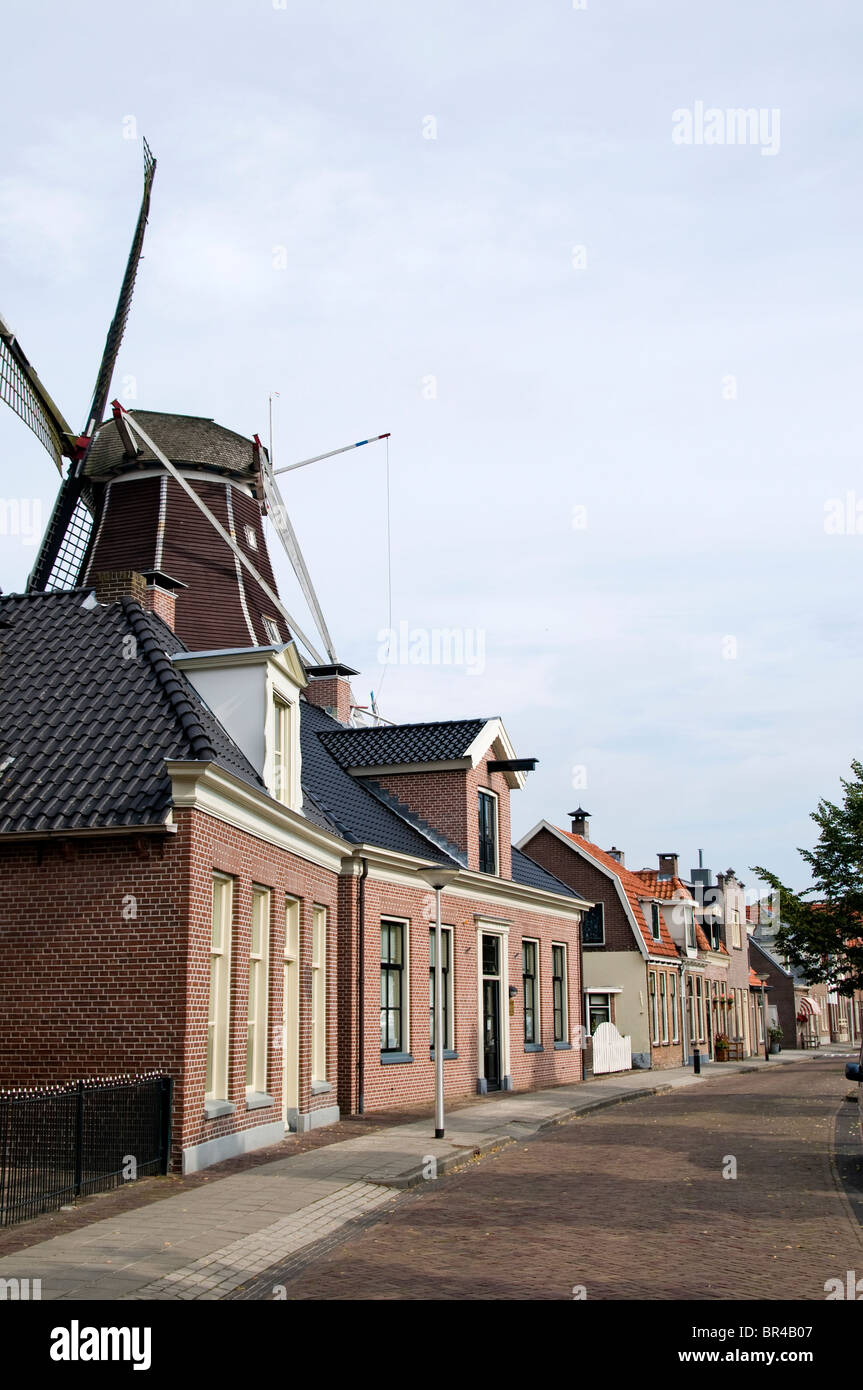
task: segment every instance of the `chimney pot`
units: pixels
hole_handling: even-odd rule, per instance
[[[624,852],[613,845],[608,852],[610,856],[616,860],[621,866],[625,866],[625,857]]]
[[[590,813],[580,807],[570,813],[572,829],[573,834],[589,839],[589,823]]]

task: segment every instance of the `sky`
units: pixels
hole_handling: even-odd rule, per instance
[[[861,324],[861,114],[859,82],[863,12],[852,0],[729,0],[711,7],[685,0],[275,0],[152,0],[145,9],[5,0],[4,145],[0,160],[0,310],[71,424],[82,429],[138,210],[144,135],[158,159],[148,236],[113,390],[130,407],[204,415],[244,434],[265,433],[272,391],[276,467],[387,430],[392,440],[288,475],[283,490],[341,660],[360,670],[354,693],[397,721],[501,715],[518,755],[540,761],[512,802],[515,839],[543,817],[562,826],[579,803],[591,811],[591,838],[624,848],[628,867],[654,866],[661,850],[755,881],[748,866],[762,863],[797,888],[808,881],[795,847],[814,843],[810,813],[860,755],[862,491],[859,391]],[[55,466],[23,424],[5,407],[0,414],[0,586],[22,591],[59,481]],[[283,596],[303,624],[306,613],[288,564],[271,541]],[[735,109],[757,113],[738,128]]]

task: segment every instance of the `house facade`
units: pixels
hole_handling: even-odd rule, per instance
[[[95,536],[95,555],[108,555],[110,570],[88,569],[83,589],[0,597],[0,971],[5,985],[0,1032],[0,1087],[44,1085],[91,1077],[157,1071],[174,1078],[173,1162],[188,1172],[349,1114],[433,1100],[433,890],[426,875],[444,866],[451,876],[442,897],[445,1091],[449,1097],[578,1081],[582,1076],[579,923],[590,903],[509,842],[510,795],[522,786],[533,759],[517,759],[499,718],[358,727],[346,666],[309,664],[285,630],[271,634],[263,596],[249,588],[229,552],[212,546],[200,575],[201,548],[181,576],[122,567],[121,529],[131,516],[140,531],[161,526],[159,497],[169,521],[173,494],[158,485],[146,509],[125,506],[139,480],[130,474]],[[174,453],[201,468],[201,421],[185,440],[181,417],[171,417]],[[233,516],[246,483],[221,479],[224,505]],[[249,522],[245,540],[260,562],[264,533]],[[249,613],[249,646],[236,645],[240,620]],[[218,620],[223,585],[229,623],[222,641]],[[135,535],[144,558],[155,559],[144,536]]]

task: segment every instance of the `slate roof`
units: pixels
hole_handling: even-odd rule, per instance
[[[527,886],[576,898],[581,896],[542,867],[514,845],[512,851],[512,874],[513,880]]]
[[[254,447],[252,441],[216,423],[213,419],[168,413],[136,410],[129,413],[172,462],[204,466],[237,473],[251,473],[254,467]],[[134,435],[142,452],[133,460],[125,456],[123,444],[112,417],[100,426],[88,456],[86,471],[88,476],[104,478],[116,472],[144,464],[158,462],[150,449]]]
[[[179,641],[159,619],[129,599],[109,606],[93,605],[86,590],[0,597],[0,833],[74,830],[162,824],[169,810],[171,792],[165,759],[210,759],[258,787],[260,778],[180,673],[175,671],[164,654],[166,645]]]
[[[370,767],[383,768],[406,764],[448,761],[462,758],[489,720],[481,718],[465,720],[442,721],[349,729],[336,724],[335,731],[322,735],[322,741],[340,767]]]
[[[329,749],[330,740],[345,728],[323,710],[303,701],[300,722],[303,791],[337,834],[352,843],[368,843],[440,863],[455,863],[454,857],[423,834],[416,820],[412,822],[383,803],[368,786],[345,771]]]
[[[211,761],[265,793],[264,782],[169,656],[186,649],[180,638],[160,619],[129,598],[107,605],[96,604],[89,589],[0,597],[0,834],[80,831],[163,824],[171,807],[171,786],[165,764],[170,759]],[[352,734],[322,710],[304,701],[300,720],[304,814],[310,822],[350,843],[375,845],[429,862],[465,867],[465,854],[374,782],[351,777],[331,750],[333,741]],[[579,896],[513,847],[513,882],[572,898]],[[416,729],[446,730],[447,747],[465,749],[486,720],[395,727],[414,741]]]

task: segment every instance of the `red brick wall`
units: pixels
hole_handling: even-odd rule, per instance
[[[582,1080],[582,1054],[578,1049],[555,1050],[553,1043],[551,942],[563,942],[568,946],[569,1034],[582,1022],[577,936],[570,919],[502,908],[492,902],[442,894],[442,924],[453,928],[453,997],[456,1058],[445,1060],[445,1092],[449,1097],[468,1096],[476,1093],[478,1004],[476,916],[508,921],[509,983],[517,987],[513,1016],[509,1017],[507,1000],[502,997],[502,1026],[510,1025],[510,1070],[516,1091]],[[434,893],[368,878],[365,891],[365,1061],[364,1094],[366,1111],[432,1100],[434,1093],[434,1064],[430,1055],[429,1006],[429,931],[434,919]],[[408,959],[411,1062],[382,1063],[380,1049],[380,921],[385,916],[408,919],[410,948]],[[523,935],[540,941],[540,994],[544,1052],[524,1052],[521,947]],[[343,1058],[341,1105],[346,1113],[357,1108],[357,1026],[343,1031],[343,1046],[350,1046],[352,1056]],[[347,1002],[357,983],[348,976],[344,979],[341,1000],[343,1021],[349,1006],[356,1020],[357,1001]]]
[[[174,813],[181,833],[190,839],[190,879],[188,1005],[186,1021],[186,1104],[182,1115],[182,1147],[205,1142],[240,1130],[279,1121],[283,1113],[282,1025],[283,1013],[284,904],[287,894],[300,899],[299,1017],[299,1111],[303,1114],[338,1103],[338,1046],[336,1008],[339,961],[337,875],[196,811],[182,810]],[[237,1106],[234,1114],[205,1120],[204,1105],[212,877],[214,870],[231,876],[234,882],[233,931],[231,967],[231,1049],[227,1098]],[[252,896],[254,884],[271,890],[269,994],[268,1093],[273,1099],[273,1106],[246,1111],[245,1065]],[[315,904],[327,908],[327,1076],[332,1092],[311,1096],[312,914]]]
[[[141,601],[143,607],[156,613],[173,631],[175,627],[176,615],[176,595],[172,592],[153,586],[148,586]]]
[[[180,1076],[183,1040],[183,986],[185,971],[184,916],[186,849],[179,837],[69,841],[65,845],[29,843],[0,849],[0,977],[3,983],[3,1026],[0,1032],[0,1086],[41,1084],[108,1074],[157,1070]]]
[[[349,724],[353,697],[349,682],[344,677],[312,678],[304,693],[308,703],[326,710],[342,724]]]
[[[605,949],[611,951],[639,950],[631,926],[622,906],[616,886],[602,870],[587,861],[573,849],[569,848],[548,831],[542,828],[523,848],[525,853],[589,901],[601,901],[604,905],[605,947],[584,947],[585,952]]]
[[[479,853],[478,791],[482,786],[497,793],[498,816],[499,876],[506,879],[512,878],[511,854],[510,790],[503,773],[488,773],[487,763],[493,756],[490,752],[474,769],[376,775],[374,780],[466,854],[469,868],[479,871]]]

